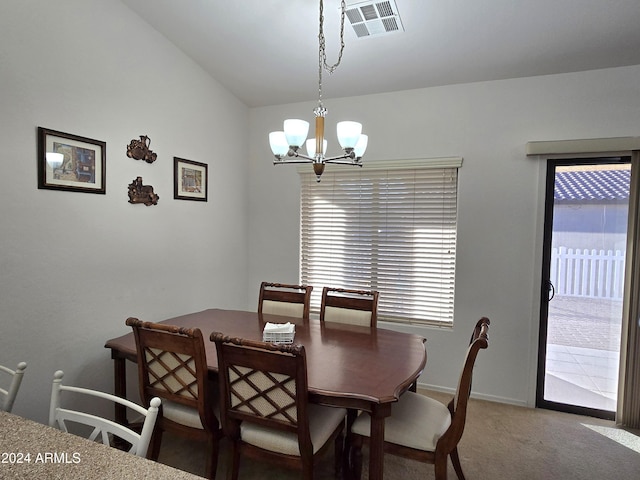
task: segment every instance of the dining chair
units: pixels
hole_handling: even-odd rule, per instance
[[[65,432],[81,435],[88,430],[81,426],[94,428],[86,437],[92,441],[99,441],[108,446],[113,446],[122,440],[130,444],[129,453],[142,457],[146,456],[157,418],[161,402],[157,397],[152,398],[147,409],[131,401],[111,394],[95,390],[65,385],[61,384],[65,373],[59,369],[54,375],[50,405],[49,418],[49,425]],[[101,399],[119,404],[144,417],[144,421],[140,433],[128,427],[84,410],[66,408],[62,406],[62,398],[74,397],[74,405],[95,405]]]
[[[465,479],[460,462],[457,446],[465,427],[468,400],[471,392],[472,375],[475,362],[479,350],[488,348],[488,331],[490,323],[489,318],[483,317],[476,323],[465,357],[461,374],[459,378],[455,395],[447,405],[426,396],[409,391],[402,395],[397,403],[393,405],[391,415],[385,419],[384,438],[384,452],[391,454],[435,465],[435,480],[447,480],[447,462],[449,456],[459,480]],[[361,449],[370,434],[370,415],[363,414],[356,419],[349,434],[352,451],[348,453],[355,478],[359,479],[361,475],[362,460]]]
[[[2,365],[0,365],[0,373],[2,373],[4,378],[11,377],[7,389],[0,387],[0,410],[7,412],[11,412],[21,384],[27,364],[26,362],[19,362],[15,370],[9,368]]]
[[[310,299],[313,286],[291,285],[278,283],[262,282],[260,288],[258,307],[258,313],[271,314],[302,318],[308,321],[310,310]]]
[[[322,294],[320,316],[320,321],[364,326],[368,326],[374,328],[377,326],[377,310],[379,293],[376,291],[347,289],[342,288],[324,287]]]
[[[293,344],[283,345],[230,337],[214,331],[209,338],[216,344],[220,382],[221,419],[225,434],[232,442],[230,479],[237,480],[241,455],[271,461],[280,465],[301,470],[304,479],[313,479],[315,460],[334,444],[336,476],[340,473],[343,450],[345,409],[311,404],[309,400],[305,349],[303,345]]]
[[[133,330],[136,344],[140,395],[144,402],[156,396],[162,399],[162,408],[152,440],[149,459],[158,460],[163,432],[167,431],[192,440],[206,442],[207,450],[205,473],[208,479],[215,479],[218,459],[219,441],[222,434],[216,413],[218,396],[215,383],[209,379],[204,342],[201,331],[197,328],[192,329],[143,321],[131,317],[126,320],[126,325],[131,326]]]
[[[333,324],[344,324],[361,326],[373,328],[377,328],[377,310],[379,294],[377,291],[359,290],[329,287],[325,286],[322,291],[320,317],[321,325]],[[360,413],[358,409],[349,408],[347,414],[347,433],[351,428],[353,423]],[[345,447],[347,452],[351,449],[349,436],[347,435]],[[415,384],[411,387],[415,389]]]

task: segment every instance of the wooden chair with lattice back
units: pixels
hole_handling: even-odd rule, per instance
[[[205,474],[210,479],[215,479],[218,457],[219,443],[222,433],[217,416],[217,407],[218,395],[215,383],[209,378],[203,337],[200,330],[142,321],[135,318],[128,318],[125,324],[132,327],[136,343],[140,390],[141,397],[145,403],[155,396],[162,398],[162,409],[153,438],[149,457],[154,460],[158,459],[163,432],[167,431],[194,440],[206,442],[207,450]]]
[[[376,328],[377,324],[377,311],[379,295],[378,291],[368,290],[359,290],[340,288],[324,287],[322,294],[320,316],[320,321],[365,326]]]
[[[343,433],[346,410],[309,403],[305,350],[303,345],[281,345],[230,337],[214,331],[209,338],[216,344],[219,367],[221,418],[225,434],[232,442],[230,479],[237,480],[241,454],[274,462],[280,465],[301,470],[304,479],[313,479],[315,459],[333,445],[335,454],[335,467],[337,476],[342,466]]]
[[[446,480],[449,456],[459,480],[465,479],[461,466],[457,446],[464,430],[475,362],[479,350],[488,348],[488,332],[490,320],[483,316],[475,325],[470,344],[467,349],[461,374],[459,378],[455,395],[446,406],[440,402],[427,396],[407,391],[392,408],[391,416],[385,418],[384,443],[384,452],[391,454],[435,465],[435,480]],[[352,450],[349,454],[355,480],[360,478],[362,461],[361,449],[364,442],[368,440],[370,433],[370,415],[360,415],[353,424],[350,434]]]
[[[307,319],[308,321],[310,312],[310,299],[313,286],[308,286],[284,284],[280,283],[262,282],[260,287],[258,307],[258,313],[271,314]]]

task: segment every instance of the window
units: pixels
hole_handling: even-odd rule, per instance
[[[343,167],[325,171],[319,184],[312,171],[301,170],[301,283],[314,286],[311,312],[319,312],[322,286],[376,290],[380,292],[378,320],[405,323],[451,325],[453,318],[457,209],[457,171],[462,159],[452,159],[412,161],[377,164],[370,162],[364,168]]]

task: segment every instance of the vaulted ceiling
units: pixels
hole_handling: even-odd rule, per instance
[[[324,99],[444,85],[580,71],[640,64],[640,0],[395,0],[404,32],[358,38],[347,20],[345,27],[345,49],[342,63],[333,75],[323,74]],[[317,99],[319,0],[121,0],[251,108]],[[327,63],[336,62],[339,48],[339,0],[324,0]],[[346,5],[359,3],[363,0],[348,0]]]

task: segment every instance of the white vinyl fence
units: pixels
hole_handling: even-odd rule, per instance
[[[624,276],[625,255],[623,251],[601,250],[573,249],[565,247],[552,248],[550,280],[554,286],[556,295],[597,298],[622,299]]]

